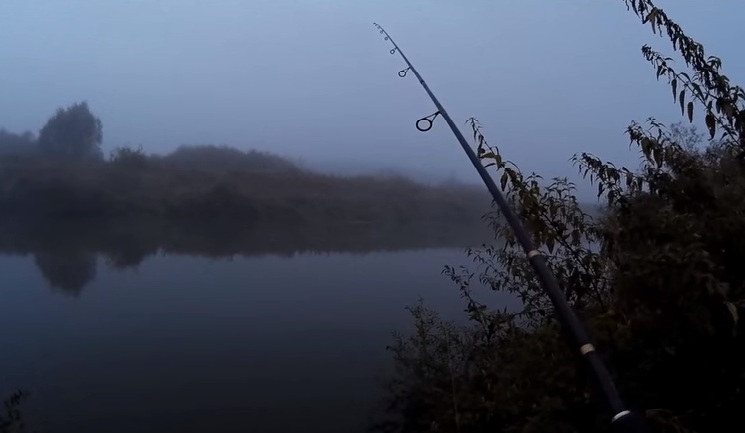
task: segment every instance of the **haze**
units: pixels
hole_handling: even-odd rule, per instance
[[[588,151],[619,163],[635,164],[638,155],[630,152],[623,131],[629,122],[654,115],[664,122],[680,119],[668,87],[656,82],[652,69],[643,59],[639,49],[644,42],[671,54],[669,44],[653,35],[617,0],[571,2],[418,0],[401,1],[181,0],[135,1],[4,1],[0,5],[0,87],[0,125],[12,131],[38,130],[57,107],[85,99],[104,124],[104,153],[116,146],[140,144],[149,152],[166,152],[182,144],[214,143],[269,151],[299,160],[310,166],[341,171],[398,170],[429,179],[453,178],[476,182],[476,177],[443,121],[425,135],[414,128],[415,120],[436,111],[414,77],[396,77],[403,64],[373,27],[374,21],[383,25],[403,49],[459,124],[473,115],[483,123],[488,139],[523,168],[551,176],[575,174],[568,159],[575,152]],[[725,58],[724,71],[736,81],[745,78],[745,62],[736,49],[745,3],[734,1],[658,3],[712,54]],[[712,7],[731,11],[727,14],[707,14]]]

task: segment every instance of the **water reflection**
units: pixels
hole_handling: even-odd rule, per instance
[[[37,267],[50,286],[72,296],[78,296],[97,276],[97,257],[102,258],[115,269],[136,268],[148,257],[159,254],[176,254],[220,258],[245,257],[270,254],[287,257],[300,253],[323,252],[366,253],[378,251],[396,251],[412,249],[473,246],[487,239],[484,225],[469,226],[435,223],[380,225],[357,223],[331,225],[297,226],[282,224],[261,224],[189,220],[165,222],[159,219],[116,220],[100,221],[75,219],[51,221],[7,220],[0,222],[0,254],[31,255]]]
[[[66,293],[74,296],[78,296],[86,285],[94,280],[96,275],[96,258],[95,254],[75,251],[70,253],[56,253],[42,252],[34,254],[34,260],[42,275],[52,288],[61,290]]]
[[[177,248],[175,243],[155,242],[158,238],[128,236],[121,226],[118,232],[39,229],[46,237],[1,236],[3,249],[25,257],[0,257],[3,297],[0,342],[5,354],[0,361],[0,397],[18,388],[31,392],[24,409],[35,431],[88,433],[237,432],[249,431],[274,432],[296,431],[325,433],[362,432],[377,412],[381,388],[378,380],[390,369],[390,355],[384,348],[392,342],[390,332],[410,330],[411,319],[403,307],[415,303],[419,297],[448,317],[461,317],[463,308],[457,288],[440,272],[445,264],[456,266],[468,260],[461,248],[438,248],[364,254],[361,249],[339,254],[284,254],[279,233],[254,229],[251,239],[266,239],[265,245],[276,245],[273,255],[261,255],[257,243],[223,251],[246,251],[231,261],[160,252]],[[380,249],[397,249],[384,243],[409,239],[420,246],[432,240],[404,234],[387,240],[361,231],[356,238],[318,237],[320,246],[366,238]],[[49,285],[38,275],[40,266],[55,288],[71,295],[87,291],[80,297],[50,296]],[[77,248],[49,248],[49,238],[63,245],[65,239],[75,240]],[[124,267],[138,266],[136,273],[113,268],[115,262]],[[194,242],[183,242],[179,248],[196,248]],[[115,240],[121,240],[121,247],[105,249]],[[188,239],[199,239],[203,235],[194,233]]]

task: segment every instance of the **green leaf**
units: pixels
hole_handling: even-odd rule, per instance
[[[725,101],[722,105],[722,109],[725,115],[730,119],[735,116],[735,107],[731,104],[729,102]]]
[[[693,113],[694,105],[692,101],[688,103],[687,110],[689,121],[690,122],[692,122],[693,117]]]
[[[712,138],[713,139],[716,133],[716,121],[715,117],[712,113],[708,113],[705,118],[705,122],[710,134],[710,138]]]
[[[500,182],[501,187],[504,191],[508,179],[508,175],[505,171],[501,177]]]
[[[703,94],[701,90],[701,87],[696,83],[690,83],[698,97],[703,99]]]
[[[736,306],[730,302],[725,301],[725,304],[733,318],[735,325],[737,325],[739,318],[738,312]]]
[[[648,158],[649,158],[652,146],[652,142],[651,141],[648,137],[645,137],[641,139],[640,143],[642,150],[643,154]]]
[[[673,79],[671,83],[673,96],[674,97],[674,101],[676,100],[677,92],[677,79]]]
[[[684,109],[685,99],[685,90],[681,90],[680,94],[679,95],[679,102],[681,110],[681,115],[684,115],[685,111]]]
[[[653,8],[646,17],[645,20],[649,22],[652,28],[654,34],[656,34],[656,17],[658,12],[658,8]]]

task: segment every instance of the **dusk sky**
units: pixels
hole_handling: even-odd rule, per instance
[[[654,116],[666,122],[682,119],[666,83],[656,81],[654,72],[641,56],[640,47],[646,42],[671,55],[670,42],[655,36],[619,0],[525,1],[467,0],[212,0],[117,0],[3,0],[0,4],[0,125],[12,131],[38,130],[57,107],[85,99],[103,122],[105,154],[115,146],[142,144],[147,152],[166,152],[181,144],[215,143],[270,151],[300,160],[312,166],[374,170],[384,168],[410,171],[414,175],[477,181],[477,176],[442,120],[428,134],[416,131],[415,120],[436,111],[413,76],[397,77],[404,64],[371,24],[381,23],[410,58],[467,136],[466,118],[478,117],[489,140],[524,170],[540,172],[546,176],[576,175],[568,160],[575,152],[588,151],[621,164],[637,165],[638,155],[630,151],[623,131],[630,121]],[[657,2],[713,55],[723,58],[725,72],[736,82],[745,82],[745,61],[740,50],[745,2],[738,0]]]

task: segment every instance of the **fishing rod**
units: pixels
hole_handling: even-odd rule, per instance
[[[644,421],[637,415],[627,409],[614,385],[610,375],[595,349],[585,328],[569,305],[554,275],[548,267],[544,256],[539,252],[522,224],[505,199],[502,193],[445,109],[433,93],[422,77],[403,52],[381,25],[372,23],[393,47],[389,53],[395,55],[397,51],[408,67],[398,72],[399,77],[406,77],[409,70],[414,74],[436,107],[437,112],[416,121],[416,127],[420,132],[430,131],[437,116],[442,116],[450,128],[503,214],[524,251],[542,286],[548,295],[556,311],[557,316],[563,327],[570,335],[573,341],[574,349],[578,350],[595,379],[596,384],[612,414],[611,423],[615,431],[622,433],[644,433],[648,431]]]

